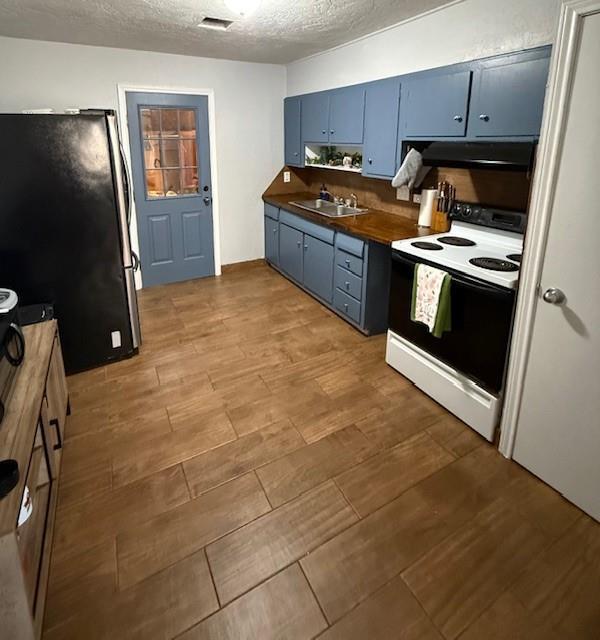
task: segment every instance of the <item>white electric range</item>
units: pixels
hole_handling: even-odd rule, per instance
[[[455,202],[451,212],[452,225],[449,232],[394,242],[392,246],[392,271],[390,301],[390,325],[387,342],[386,361],[446,408],[489,440],[493,438],[500,414],[502,393],[512,327],[516,293],[526,220],[525,213],[495,209]],[[452,328],[440,338],[433,337],[423,324],[413,322],[410,317],[414,271],[418,263],[430,264],[448,272],[451,278],[451,306]]]

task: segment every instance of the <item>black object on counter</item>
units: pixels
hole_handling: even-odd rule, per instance
[[[20,307],[18,313],[19,321],[21,326],[25,326],[35,324],[42,322],[48,321],[54,318],[54,308],[52,304],[33,304]]]
[[[19,470],[17,461],[13,459],[7,459],[0,461],[0,499],[4,498],[19,482]]]

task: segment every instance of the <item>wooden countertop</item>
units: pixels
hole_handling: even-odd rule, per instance
[[[319,224],[329,226],[366,240],[370,240],[389,245],[394,241],[413,237],[430,235],[434,232],[429,229],[418,227],[415,221],[390,213],[378,210],[370,209],[368,213],[350,217],[338,218],[330,218],[289,204],[290,201],[297,201],[315,199],[315,195],[308,193],[293,193],[295,194],[272,195],[263,195],[263,201]]]

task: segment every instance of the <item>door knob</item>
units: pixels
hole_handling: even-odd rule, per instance
[[[204,196],[203,199],[204,204],[207,206],[211,204],[211,198],[208,196]]]
[[[479,119],[486,122],[489,121],[489,116],[486,114],[480,114],[479,117]]]
[[[453,118],[453,120],[460,123],[463,120],[462,116],[458,115],[455,115]]]
[[[542,296],[544,301],[550,304],[559,305],[563,304],[567,300],[564,292],[557,288],[549,288],[544,292]]]

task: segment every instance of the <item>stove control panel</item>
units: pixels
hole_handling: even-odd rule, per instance
[[[452,220],[462,221],[486,227],[510,231],[521,234],[525,232],[527,221],[527,215],[523,212],[485,207],[477,204],[456,202],[452,206],[449,215]]]

